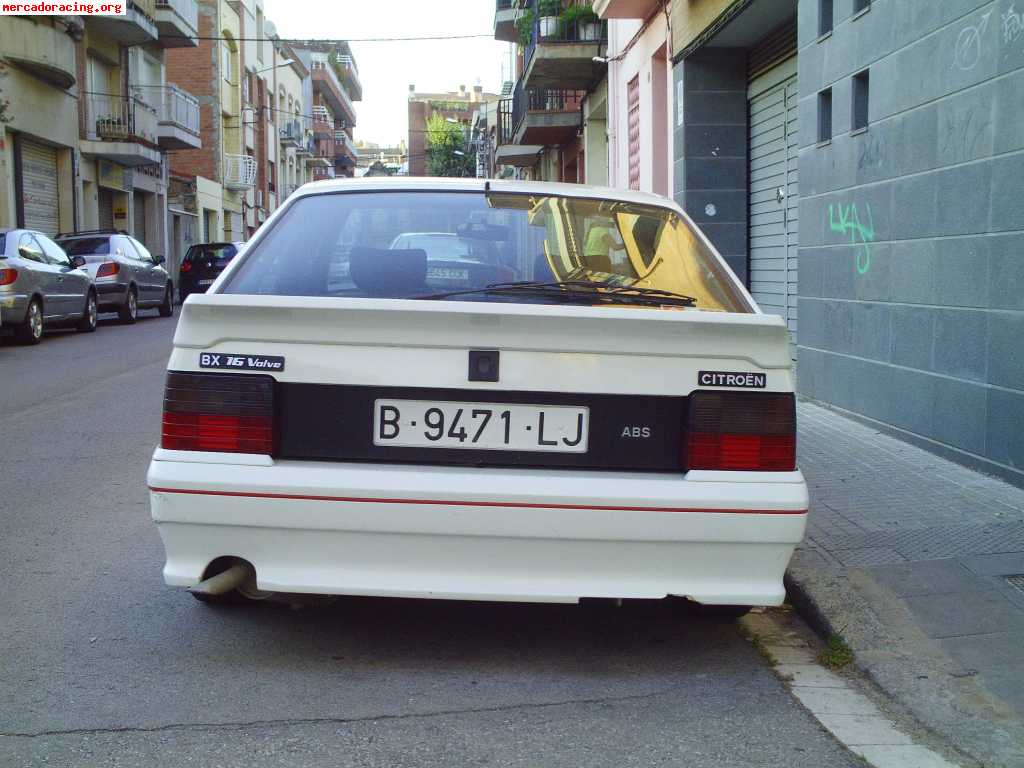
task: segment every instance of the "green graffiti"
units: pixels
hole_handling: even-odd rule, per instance
[[[857,246],[855,258],[857,271],[861,275],[865,274],[870,270],[872,258],[872,244],[876,238],[870,204],[864,203],[865,221],[862,221],[856,203],[847,205],[829,205],[829,224],[831,231],[849,237],[851,245]]]

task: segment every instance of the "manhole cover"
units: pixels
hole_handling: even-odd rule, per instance
[[[1006,579],[1011,586],[1024,593],[1024,574],[1017,575],[1007,576]]]

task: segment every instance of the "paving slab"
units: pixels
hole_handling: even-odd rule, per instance
[[[799,464],[807,479],[812,503],[807,538],[795,555],[786,579],[794,606],[824,634],[841,633],[855,653],[857,666],[895,703],[966,756],[990,766],[1024,767],[1024,694],[1024,664],[1014,646],[1024,635],[1024,591],[1015,589],[1007,577],[1024,573],[1024,490],[947,460],[820,404],[802,400],[798,405]]]

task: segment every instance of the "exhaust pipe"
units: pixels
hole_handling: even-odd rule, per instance
[[[244,561],[239,561],[226,570],[202,581],[188,590],[192,593],[215,596],[228,593],[236,589],[250,579],[255,580],[255,571],[252,565]]]

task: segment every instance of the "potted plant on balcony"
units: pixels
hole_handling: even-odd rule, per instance
[[[589,4],[567,6],[560,16],[560,23],[562,27],[562,37],[569,39],[574,39],[582,41],[596,41],[601,39],[600,19]]]
[[[122,138],[127,135],[126,125],[123,119],[119,116],[105,116],[97,119],[96,124],[96,133],[100,138],[109,140]]]
[[[540,0],[538,4],[538,11],[540,19],[539,24],[539,31],[540,37],[555,37],[558,33],[559,21],[559,17],[562,10],[561,0]]]

